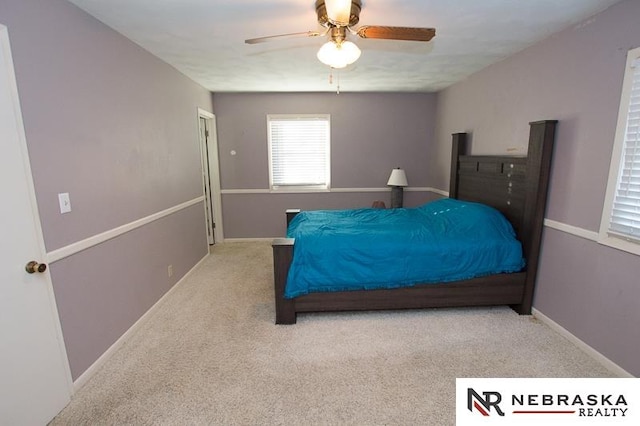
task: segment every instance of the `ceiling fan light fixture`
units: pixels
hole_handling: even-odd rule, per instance
[[[327,41],[319,50],[317,54],[318,59],[323,63],[333,68],[343,68],[355,62],[360,57],[361,53],[360,49],[353,43],[349,41],[344,41],[340,43],[337,43],[333,41]]]
[[[351,12],[351,6],[352,0],[324,0],[327,16],[330,22],[336,25],[340,25],[345,26],[349,24]]]

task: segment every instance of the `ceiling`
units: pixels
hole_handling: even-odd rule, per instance
[[[359,24],[424,27],[436,27],[436,36],[430,43],[419,42],[360,39],[354,35],[349,38],[362,49],[362,55],[356,63],[341,70],[332,70],[317,60],[316,53],[325,40],[318,38],[279,39],[266,43],[250,45],[244,43],[244,39],[322,29],[316,22],[315,0],[69,0],[213,92],[332,92],[338,89],[345,92],[365,91],[424,92],[438,91],[559,31],[577,24],[621,0],[363,0]]]

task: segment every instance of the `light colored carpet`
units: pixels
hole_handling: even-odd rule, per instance
[[[210,257],[162,303],[161,307],[74,397],[70,405],[52,421],[53,425],[198,425],[211,424],[240,425],[300,425],[325,424],[380,425],[455,425],[455,377],[611,377],[611,373],[555,332],[529,316],[519,316],[508,308],[436,309],[432,310],[298,315],[298,325],[274,326],[271,246],[267,243],[227,243],[215,246]]]

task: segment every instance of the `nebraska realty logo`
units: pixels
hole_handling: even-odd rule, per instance
[[[523,425],[547,423],[553,425],[604,425],[608,424],[625,425],[640,425],[640,379],[537,379],[517,378],[519,379],[456,379],[456,425],[487,425],[498,424]]]

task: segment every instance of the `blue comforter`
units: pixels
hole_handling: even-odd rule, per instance
[[[291,298],[314,292],[391,288],[409,286],[419,283],[435,283],[460,280],[491,274],[521,271],[524,265],[520,241],[516,240],[512,226],[499,211],[485,205],[451,199],[441,199],[416,208],[384,209],[326,210],[301,212],[290,223],[287,236],[295,239],[294,254],[287,281],[284,297]]]

